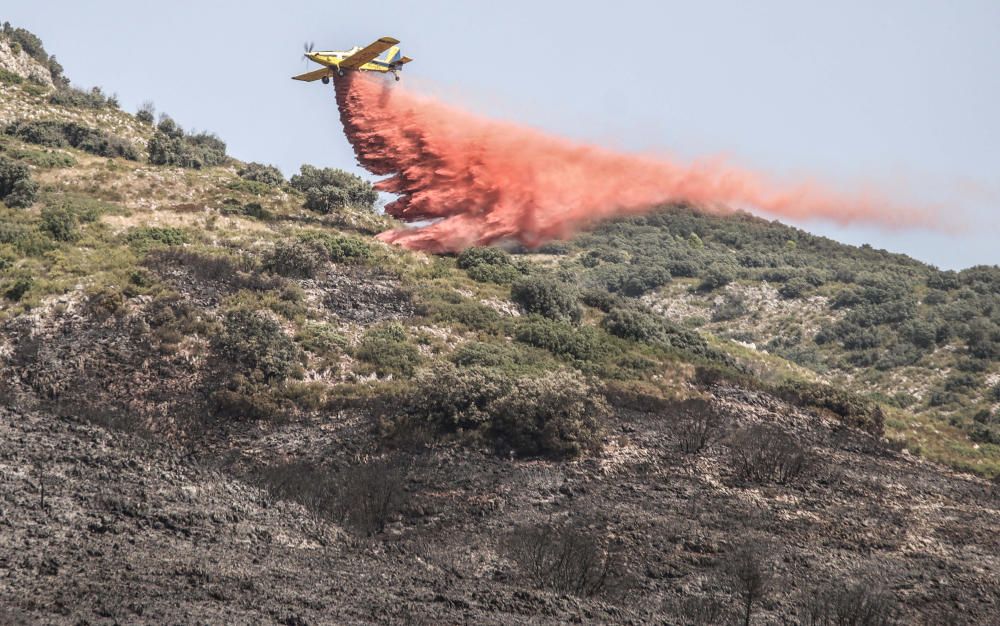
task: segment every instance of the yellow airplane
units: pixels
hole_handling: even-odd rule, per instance
[[[404,64],[413,60],[402,55],[398,46],[399,41],[391,37],[383,37],[363,48],[356,46],[348,51],[321,51],[313,52],[311,43],[306,46],[304,57],[324,66],[320,69],[292,77],[294,79],[308,82],[320,80],[326,85],[335,74],[343,77],[345,70],[388,72],[392,73],[398,82],[399,72]],[[384,58],[377,59],[382,52],[386,53]]]

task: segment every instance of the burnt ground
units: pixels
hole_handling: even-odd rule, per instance
[[[748,538],[765,545],[774,582],[754,623],[798,623],[804,595],[843,580],[859,580],[892,593],[902,623],[993,623],[1000,599],[999,499],[982,480],[961,476],[885,448],[879,442],[755,392],[718,387],[714,402],[732,429],[745,422],[768,420],[797,433],[815,454],[810,477],[787,486],[744,485],[730,470],[727,444],[720,440],[698,455],[678,451],[675,415],[621,411],[614,417],[601,457],[568,463],[503,459],[453,443],[394,453],[406,459],[402,477],[404,498],[381,533],[364,539],[329,517],[276,497],[251,477],[262,468],[302,461],[304,479],[336,476],[374,452],[368,417],[348,410],[276,427],[250,426],[210,441],[194,454],[67,417],[5,409],[0,412],[2,483],[0,594],[8,621],[31,623],[556,623],[561,622],[678,623],[691,597],[735,610],[734,598],[720,570],[734,546]],[[508,557],[507,538],[514,528],[544,522],[559,526],[565,519],[603,539],[618,558],[611,585],[595,596],[584,598],[537,588]]]
[[[262,421],[209,418],[209,395],[225,375],[205,339],[220,292],[244,287],[241,276],[207,267],[205,276],[177,275],[177,300],[132,299],[122,304],[66,299],[6,323],[0,351],[0,593],[0,623],[256,623],[311,624],[369,623],[734,623],[740,605],[729,570],[743,547],[757,547],[759,568],[769,580],[754,610],[753,624],[806,624],[812,599],[846,588],[847,605],[879,598],[888,621],[843,623],[992,624],[1000,606],[1000,492],[988,482],[930,464],[824,415],[808,412],[760,392],[725,386],[703,388],[694,412],[713,426],[704,449],[683,451],[691,433],[690,405],[619,401],[607,423],[600,455],[567,462],[500,457],[472,442],[429,440],[397,449],[380,444],[378,408],[344,400]],[[309,285],[336,315],[345,307],[369,311],[362,321],[406,316],[412,309],[404,290],[387,278],[340,271]],[[792,464],[764,480],[743,474],[734,454],[759,423],[786,437],[765,443],[765,451],[793,442]],[[561,577],[539,574],[524,557],[526,547],[566,552]],[[538,528],[552,531],[539,545],[530,542]],[[589,557],[596,568],[573,569]],[[171,258],[159,270],[174,272]]]

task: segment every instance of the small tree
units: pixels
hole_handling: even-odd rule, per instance
[[[369,182],[342,170],[331,168],[319,168],[309,165],[302,165],[299,173],[290,178],[290,186],[306,195],[305,208],[322,213],[330,213],[351,205],[363,208],[372,209],[378,198],[378,194]]]
[[[744,626],[749,626],[755,606],[765,597],[769,590],[772,582],[772,577],[763,546],[749,541],[738,545],[729,552],[723,565],[724,574],[731,588],[740,600],[742,610]]]
[[[272,186],[281,186],[285,181],[284,177],[281,172],[277,167],[254,162],[249,162],[238,170],[238,175],[245,180],[257,182]]]
[[[136,113],[136,119],[148,125],[152,125],[155,118],[155,109],[154,104],[150,101],[144,101]]]
[[[578,324],[582,318],[582,311],[577,301],[577,295],[573,289],[564,283],[549,278],[527,277],[517,281],[511,287],[511,298],[522,307],[527,314],[535,313],[554,320],[563,320]]]
[[[36,199],[38,185],[31,179],[28,167],[0,155],[0,199],[9,206],[15,208],[29,207]]]

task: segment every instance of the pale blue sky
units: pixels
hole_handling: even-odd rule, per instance
[[[37,32],[77,85],[99,85],[117,94],[128,111],[148,99],[188,128],[218,132],[236,158],[274,163],[291,175],[302,162],[358,170],[342,132],[330,88],[288,80],[308,66],[301,59],[302,42],[313,40],[319,48],[344,48],[390,34],[402,40],[404,52],[415,59],[403,75],[413,88],[432,91],[476,110],[619,149],[667,151],[687,160],[714,155],[779,178],[805,174],[848,191],[869,183],[884,188],[896,201],[943,204],[949,219],[968,221],[970,230],[954,234],[798,223],[806,229],[852,243],[867,242],[951,269],[1000,260],[1000,1],[956,2],[651,1],[351,2],[178,1],[174,2],[5,0],[0,18]]]

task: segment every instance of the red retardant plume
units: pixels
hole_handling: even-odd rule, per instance
[[[931,221],[926,213],[891,208],[876,198],[839,196],[808,183],[782,189],[749,172],[717,164],[681,165],[668,159],[621,153],[553,136],[528,127],[475,115],[393,84],[352,71],[334,82],[343,127],[361,165],[374,174],[388,177],[375,184],[376,189],[400,196],[386,207],[386,213],[406,222],[433,221],[422,227],[397,229],[380,234],[382,240],[433,253],[451,252],[504,240],[516,240],[530,247],[568,237],[598,220],[644,212],[666,203],[687,202],[709,213],[731,212],[730,205],[743,206],[784,218],[825,218],[839,223],[866,222],[891,226],[926,225]]]

